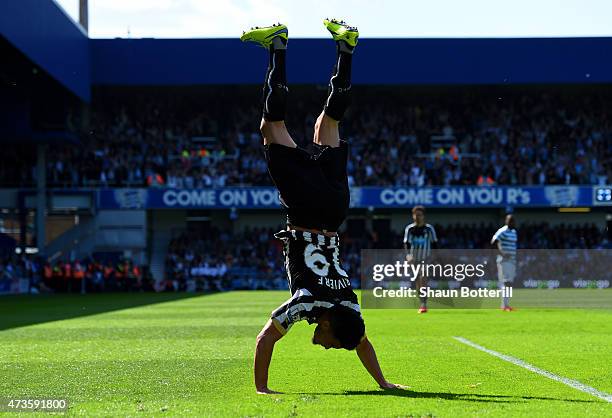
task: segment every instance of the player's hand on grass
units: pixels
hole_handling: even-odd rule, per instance
[[[384,383],[380,384],[380,388],[383,389],[387,390],[390,389],[396,389],[407,390],[410,388],[409,387],[404,385],[391,383],[386,381]]]
[[[257,389],[257,394],[280,394],[283,392],[274,391],[266,387],[265,388]]]

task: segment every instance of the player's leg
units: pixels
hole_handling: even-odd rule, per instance
[[[511,310],[510,303],[509,304],[510,299],[508,296],[504,295],[502,297],[501,305],[501,309],[504,310]],[[511,285],[511,282],[500,281],[499,284],[499,288],[502,290]]]
[[[502,264],[499,260],[496,264],[497,268],[498,284],[498,288],[502,289],[504,285],[505,281],[504,280],[504,275],[502,267]],[[504,310],[505,308],[505,302],[502,297],[500,308],[500,309]]]
[[[428,300],[427,296],[421,296],[421,292],[427,292],[427,279],[421,275],[416,279],[415,284],[417,291],[419,296],[420,304],[418,312],[421,313],[427,313],[428,309],[427,308],[427,300]]]
[[[516,273],[516,266],[514,262],[510,261],[504,261],[498,265],[498,270],[499,288],[503,290],[513,285]],[[505,311],[510,311],[514,310],[510,305],[510,297],[503,294],[501,304],[501,309]]]
[[[329,93],[325,102],[324,109],[316,121],[314,135],[314,143],[338,148],[340,139],[339,134],[338,125],[350,103],[351,99],[351,75],[352,55],[358,39],[358,32],[356,28],[348,26],[343,22],[325,19],[324,24],[336,42],[337,54],[336,62],[329,85]]]
[[[286,77],[286,66],[285,62],[288,37],[288,31],[285,25],[279,24],[262,28],[256,27],[244,33],[241,38],[242,41],[254,42],[269,50],[269,64],[263,87],[263,115],[260,127],[264,140],[265,146],[274,143],[296,148],[295,143],[288,132],[284,121],[285,119],[286,103],[288,91]]]
[[[269,48],[269,64],[263,89],[263,115],[260,127],[264,140],[264,145],[275,143],[294,148],[297,146],[291,137],[286,127],[285,122],[286,103],[288,91],[286,77],[286,66],[285,61],[287,41],[278,36],[274,37]]]

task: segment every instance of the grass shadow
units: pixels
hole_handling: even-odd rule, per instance
[[[295,394],[308,395],[358,396],[363,395],[390,396],[412,398],[426,398],[454,400],[473,402],[513,403],[521,401],[532,400],[558,401],[565,402],[592,403],[599,401],[593,400],[567,399],[561,398],[530,396],[519,396],[490,394],[468,393],[432,392],[420,392],[402,389],[391,389],[389,390],[375,390],[355,391],[308,393],[293,393]]]
[[[178,293],[102,293],[85,295],[75,294],[16,295],[0,296],[0,331],[8,329],[48,322],[87,316],[114,311],[143,306],[168,302],[202,296],[210,294]]]

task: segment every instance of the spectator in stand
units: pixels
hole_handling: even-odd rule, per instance
[[[109,260],[103,268],[103,275],[105,284],[104,287],[109,290],[114,291],[112,290],[117,290],[117,283],[115,273],[115,269]]]
[[[348,170],[351,185],[369,186],[484,185],[603,184],[612,182],[612,92],[600,89],[578,94],[560,89],[533,88],[509,92],[500,101],[497,95],[475,92],[467,87],[463,94],[414,96],[407,91],[390,99],[388,95],[362,89],[363,100],[357,100],[343,124],[343,135],[350,139],[352,154]],[[158,92],[136,97],[117,92],[112,95],[102,93],[94,97],[90,127],[82,135],[82,147],[58,146],[48,150],[47,180],[52,187],[165,187],[188,188],[221,187],[232,185],[271,185],[262,154],[258,129],[258,109],[237,90],[235,95],[217,95],[210,101],[197,100],[186,94],[164,95]],[[0,170],[0,181],[7,186],[30,186],[34,185],[35,159],[29,148],[16,146],[9,149]],[[303,91],[288,122],[296,137],[305,138],[314,121],[307,116],[320,100],[320,91]]]

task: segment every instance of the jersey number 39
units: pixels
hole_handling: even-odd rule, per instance
[[[310,268],[316,275],[324,277],[328,275],[330,266],[330,263],[323,253],[321,248],[311,243],[306,246],[304,253],[305,265]],[[332,261],[336,270],[341,276],[348,277],[348,275],[340,266],[338,258],[338,248],[335,248],[335,250]]]

